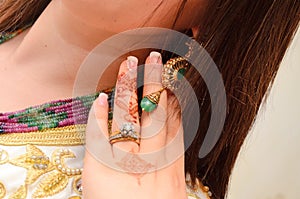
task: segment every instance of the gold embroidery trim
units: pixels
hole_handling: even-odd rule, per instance
[[[0,199],[4,198],[6,194],[6,189],[3,183],[0,182]]]
[[[212,197],[212,192],[210,191],[208,186],[204,186],[201,181],[197,178],[196,179],[196,183],[193,187],[192,184],[191,178],[189,173],[187,173],[186,176],[186,187],[187,195],[196,199],[202,199],[195,193],[201,192],[203,193],[206,199],[211,199]]]
[[[41,131],[32,132],[24,133],[8,133],[0,135],[0,144],[6,146],[18,146],[30,144],[34,145],[49,146],[68,146],[81,145],[85,143],[85,134],[86,124],[82,124],[78,125],[72,125],[64,127],[59,127],[51,129],[45,129]]]
[[[10,164],[20,167],[26,168],[27,172],[25,183],[26,185],[34,183],[38,178],[44,174],[49,172],[55,169],[54,163],[53,165],[51,161],[47,162],[41,161],[49,158],[40,150],[40,149],[33,145],[27,145],[26,148],[26,153],[19,156],[10,160]],[[41,165],[45,165],[44,167]]]
[[[54,173],[50,173],[43,179],[42,179],[34,193],[33,192],[32,198],[44,198],[55,195],[63,190],[67,187],[69,181],[69,177],[66,175],[57,171],[52,172]]]
[[[71,179],[75,180],[77,185],[78,180],[76,179],[80,179],[83,169],[81,168],[72,168],[68,167],[65,163],[65,159],[70,158],[76,158],[76,155],[70,150],[65,148],[63,149],[58,149],[53,152],[51,159],[43,153],[43,151],[37,147],[33,145],[26,145],[26,153],[20,155],[13,159],[9,161],[9,163],[16,166],[25,168],[27,170],[26,174],[26,178],[23,185],[20,186],[8,199],[26,199],[28,192],[28,186],[29,186],[38,181],[37,187],[31,196],[31,198],[43,198],[57,194],[65,189]],[[81,191],[77,193],[81,196]],[[0,194],[1,192],[1,186],[0,188]]]
[[[0,165],[5,164],[8,162],[9,158],[9,157],[8,153],[4,150],[0,149]],[[0,195],[1,197],[1,193]]]
[[[67,199],[81,199],[81,197],[77,196],[72,196]]]
[[[73,189],[77,194],[82,195],[82,190],[81,179],[81,175],[76,177],[73,179],[73,181],[72,185]]]
[[[10,199],[26,199],[27,195],[27,190],[26,186],[23,185],[19,187],[16,192],[12,194],[9,198]]]
[[[197,194],[191,193],[187,193],[188,197],[193,197],[195,199],[202,199],[196,195]]]

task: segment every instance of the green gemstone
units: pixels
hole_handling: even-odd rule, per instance
[[[109,112],[108,115],[108,119],[112,119],[113,117],[113,112]]]
[[[152,102],[146,97],[145,97],[141,100],[141,104],[140,104],[142,109],[147,112],[152,112],[157,106],[156,104]]]
[[[186,69],[184,68],[180,68],[177,73],[177,79],[180,80],[183,78],[186,72]]]

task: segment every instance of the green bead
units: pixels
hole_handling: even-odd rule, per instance
[[[34,127],[38,125],[38,123],[36,122],[29,122],[31,123],[27,123],[28,127]]]
[[[108,119],[112,119],[113,117],[113,112],[109,112],[108,115]]]
[[[184,68],[180,68],[177,73],[177,79],[180,80],[183,78],[186,72],[186,69]]]
[[[146,97],[145,97],[141,100],[141,104],[140,104],[142,109],[147,112],[152,112],[157,106],[158,105],[152,102]]]
[[[40,124],[38,125],[37,126],[39,131],[43,130],[44,128],[44,126]]]

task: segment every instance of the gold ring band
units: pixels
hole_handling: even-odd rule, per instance
[[[140,145],[140,139],[138,139],[130,137],[118,137],[120,138],[110,139],[110,144],[113,144],[119,142],[123,142],[130,141],[134,142],[139,145]]]
[[[139,134],[135,131],[134,132],[134,127],[132,123],[127,122],[122,125],[121,130],[116,131],[110,134],[109,136],[109,140],[110,144],[113,144],[117,142],[132,141],[138,144],[139,146],[140,142],[140,138]]]

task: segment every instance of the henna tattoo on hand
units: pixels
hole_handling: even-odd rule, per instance
[[[132,176],[136,177],[139,185],[141,185],[140,179],[152,169],[156,168],[155,167],[154,165],[140,158],[138,154],[130,153],[129,152],[126,156],[121,159],[121,161],[116,163],[116,164],[120,167],[127,173]]]
[[[118,85],[117,90],[122,93],[127,90],[131,92],[135,91],[136,89],[137,81],[136,83],[137,79],[136,76],[132,78],[131,78],[129,73],[131,72],[124,73],[126,72],[122,72],[118,77]]]
[[[129,103],[129,113],[132,118],[133,121],[131,121],[137,124],[139,119],[138,108],[138,102],[137,95],[137,91],[135,90],[133,95],[131,95]]]
[[[124,112],[123,117],[124,120],[129,122],[138,123],[138,103],[136,87],[137,83],[137,79],[136,76],[132,78],[131,76],[130,78],[130,72],[127,73],[123,72],[118,76],[118,81],[116,91],[115,104]]]

